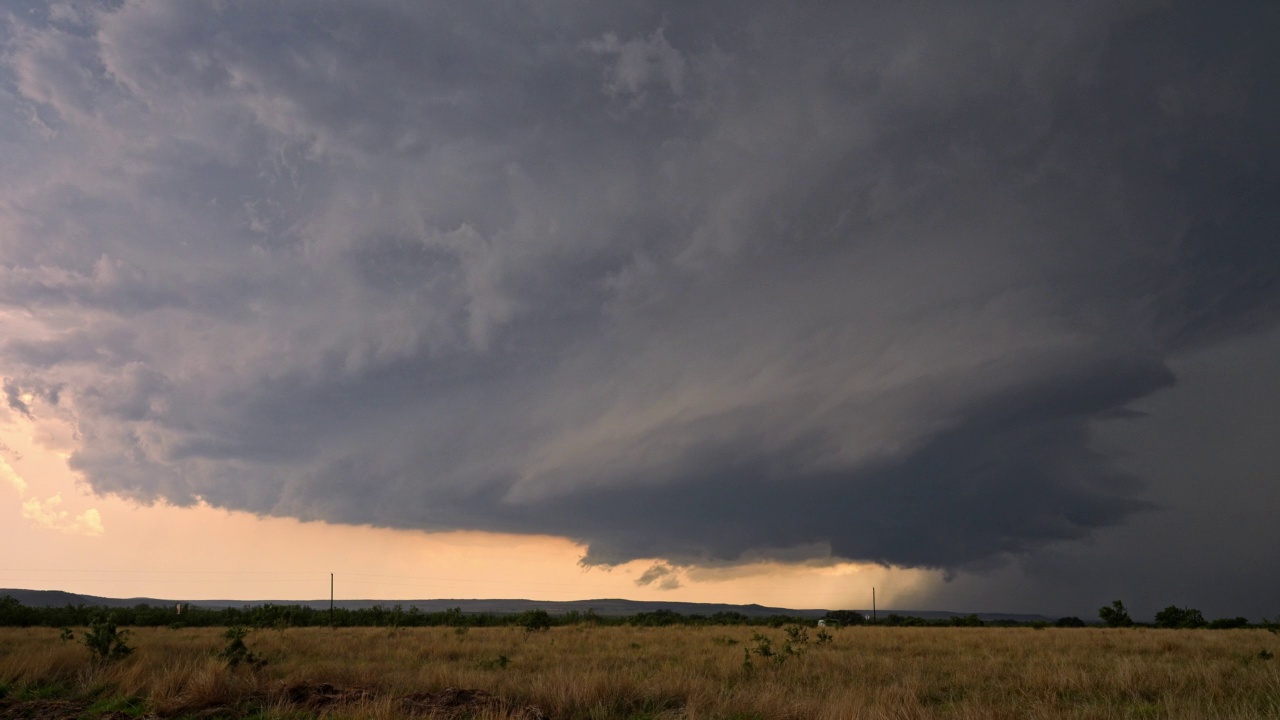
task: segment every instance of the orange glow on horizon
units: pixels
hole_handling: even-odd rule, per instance
[[[313,522],[228,511],[208,506],[139,505],[117,497],[92,495],[66,466],[66,430],[11,415],[0,429],[0,587],[59,590],[110,597],[150,597],[168,599],[305,600],[328,598],[330,572],[335,573],[337,598],[378,600],[516,598],[553,601],[616,598],[678,602],[752,603],[789,608],[868,607],[873,584],[886,607],[896,595],[909,593],[931,577],[927,572],[848,563],[814,566],[761,563],[729,568],[675,568],[667,582],[636,583],[655,561],[640,560],[609,568],[580,566],[586,548],[566,538],[464,531],[438,533]]]

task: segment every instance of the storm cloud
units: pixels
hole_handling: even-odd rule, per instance
[[[0,372],[12,411],[74,422],[79,440],[70,462],[98,493],[345,523],[558,534],[586,543],[588,564],[651,558],[686,566],[815,555],[959,570],[1090,538],[1161,511],[1164,477],[1119,461],[1123,451],[1098,440],[1099,427],[1147,422],[1130,406],[1178,384],[1177,360],[1273,327],[1280,316],[1280,243],[1276,7],[1258,2],[1223,11],[1196,3],[973,3],[929,9],[895,3],[644,2],[626,8],[561,0],[537,2],[122,3],[17,3],[0,23]]]

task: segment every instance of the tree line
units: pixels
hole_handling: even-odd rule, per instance
[[[751,625],[779,627],[789,624],[815,624],[815,620],[784,615],[750,616],[735,612],[719,612],[709,615],[684,615],[666,609],[623,616],[599,615],[592,611],[554,614],[536,608],[518,613],[464,612],[458,607],[432,612],[398,604],[355,609],[343,608],[316,608],[304,605],[247,605],[240,607],[210,608],[183,604],[180,612],[172,605],[157,606],[145,604],[110,608],[80,604],[57,607],[26,606],[10,595],[0,598],[0,626],[35,627],[86,627],[107,616],[115,625],[138,627],[230,627],[274,628],[331,626],[344,627],[489,627],[514,626],[536,631],[554,626],[587,624],[648,626],[685,625]]]
[[[1246,628],[1252,626],[1248,619],[1243,617],[1221,618],[1210,621],[1206,620],[1199,609],[1170,605],[1156,613],[1154,620],[1150,627],[1173,629],[1193,629],[1197,628],[1226,629]],[[1099,618],[1102,624],[1108,627],[1131,627],[1143,625],[1133,621],[1121,600],[1115,600],[1108,606],[1103,606],[1099,611]],[[1275,631],[1278,625],[1265,619],[1255,626]]]
[[[431,613],[398,604],[355,609],[344,608],[320,609],[303,605],[246,605],[242,607],[209,608],[184,604],[180,613],[175,606],[140,605],[112,608],[70,604],[60,607],[28,607],[9,595],[0,597],[0,627],[87,627],[107,616],[116,625],[138,627],[235,627],[274,628],[334,626],[339,627],[522,627],[529,630],[584,624],[607,626],[725,626],[734,625],[774,627],[789,625],[816,626],[820,619],[785,615],[753,616],[731,611],[708,614],[683,614],[664,609],[618,616],[575,611],[556,615],[537,609],[516,613],[467,613],[457,607]],[[820,620],[827,626],[952,627],[1086,627],[1089,623],[1072,615],[1052,621],[983,620],[975,614],[934,619],[891,613],[873,619],[858,611],[830,611]],[[1275,629],[1275,623],[1252,624],[1243,616],[1206,621],[1199,610],[1171,606],[1157,613],[1152,627],[1222,629],[1256,627]],[[1122,602],[1117,601],[1099,610],[1099,624],[1109,627],[1141,626],[1132,620]]]

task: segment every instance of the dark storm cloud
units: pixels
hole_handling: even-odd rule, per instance
[[[1001,567],[989,567],[926,586],[902,602],[904,607],[935,607],[956,609],[1024,610],[1096,619],[1098,608],[1120,598],[1137,619],[1150,620],[1158,610],[1171,605],[1200,608],[1207,618],[1245,615],[1255,620],[1276,615],[1280,581],[1270,569],[1280,563],[1280,530],[1275,521],[1275,508],[1280,506],[1280,486],[1274,481],[1280,458],[1274,439],[1280,431],[1280,415],[1275,412],[1273,399],[1280,391],[1280,380],[1271,369],[1280,350],[1280,327],[1179,357],[1171,367],[1180,379],[1177,388],[1139,401],[1147,417],[1141,422],[1107,422],[1097,428],[1096,437],[1101,446],[1122,452],[1119,463],[1125,471],[1156,479],[1145,493],[1158,508],[1127,523],[1098,531],[1086,542],[1053,544]]]
[[[644,558],[710,564],[814,552],[901,565],[962,568],[1089,538],[1153,512],[1163,478],[1122,466],[1095,438],[1098,421],[1142,424],[1130,405],[1175,384],[1174,359],[1273,325],[1280,313],[1277,181],[1274,8],[1260,3],[1221,14],[1189,4],[991,3],[922,12],[894,3],[775,8],[765,3],[647,3],[628,10],[566,1],[524,5],[376,3],[174,5],[136,0],[111,8],[57,4],[5,17],[3,59],[3,274],[8,339],[0,348],[10,407],[28,384],[66,387],[57,409],[75,421],[80,444],[71,461],[100,492],[350,523],[555,533],[587,542],[589,564]]]
[[[661,485],[634,478],[631,486],[587,488],[533,515],[552,515],[551,527],[601,541],[594,542],[586,562],[616,562],[636,557],[665,557],[690,562],[731,560],[766,541],[777,549],[826,543],[834,555],[902,564],[958,566],[974,559],[1027,550],[1049,541],[1078,538],[1099,527],[1112,526],[1148,504],[1134,497],[1140,480],[1117,470],[1089,448],[1086,420],[1102,409],[1122,404],[1170,383],[1173,377],[1158,363],[1127,367],[1119,362],[1062,375],[1038,387],[1016,387],[1010,396],[966,409],[964,423],[933,435],[907,453],[851,468],[814,467],[816,461],[831,453],[833,439],[802,438],[791,447],[762,450],[768,439],[748,436],[721,445],[703,439]],[[657,517],[666,531],[660,535],[648,531]]]

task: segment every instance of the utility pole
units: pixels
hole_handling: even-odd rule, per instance
[[[330,623],[331,627],[334,627],[334,574],[330,573],[331,585],[330,611],[329,615]]]
[[[873,599],[873,624],[877,621],[876,613],[876,599],[875,588],[874,585],[872,589]]]

